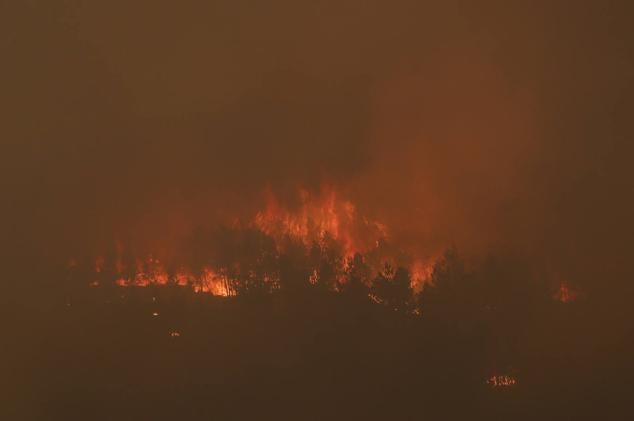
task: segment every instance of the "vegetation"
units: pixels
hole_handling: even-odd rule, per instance
[[[555,291],[526,265],[509,258],[492,258],[468,268],[453,248],[436,263],[424,288],[413,290],[408,268],[388,262],[375,270],[372,259],[358,253],[346,258],[334,239],[308,245],[287,237],[282,247],[256,231],[224,232],[222,250],[208,243],[209,254],[192,255],[187,283],[181,282],[177,265],[159,264],[155,258],[138,265],[115,267],[116,256],[102,259],[98,268],[80,263],[52,278],[49,289],[31,293],[31,316],[6,333],[17,339],[16,360],[7,377],[15,383],[9,395],[11,419],[507,419],[572,419],[603,414],[608,401],[612,410],[627,403],[626,381],[615,368],[630,365],[627,361],[610,359],[612,351],[596,349],[597,325],[592,319],[593,297],[567,302],[558,301]],[[202,292],[204,274],[211,263],[230,294],[224,297]],[[119,287],[115,281],[121,275],[160,281]],[[614,386],[604,389],[595,370],[599,370]]]

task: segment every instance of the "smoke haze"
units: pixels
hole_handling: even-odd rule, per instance
[[[122,238],[130,242],[167,243],[171,237],[233,217],[252,216],[262,205],[262,192],[269,188],[292,205],[298,187],[318,192],[323,184],[332,185],[364,214],[385,223],[394,242],[428,256],[453,244],[468,255],[515,253],[582,282],[608,272],[625,281],[631,250],[634,191],[632,168],[632,95],[634,87],[630,2],[477,2],[396,1],[268,2],[221,1],[212,3],[39,1],[5,2],[0,8],[0,50],[2,54],[2,161],[8,253],[58,258],[95,249]]]

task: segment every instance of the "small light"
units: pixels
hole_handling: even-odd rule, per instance
[[[511,376],[505,375],[495,375],[487,380],[487,384],[494,388],[503,387],[509,387],[517,385],[517,379]]]

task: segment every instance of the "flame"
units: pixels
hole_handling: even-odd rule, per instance
[[[230,295],[230,289],[226,277],[216,272],[210,268],[206,267],[199,279],[194,285],[194,291],[200,293],[210,293],[213,295],[226,297]]]
[[[192,285],[195,292],[202,293],[210,293],[217,296],[231,296],[226,277],[216,272],[207,266],[200,276],[196,277],[189,271],[182,269],[175,273],[171,278],[158,259],[151,257],[144,261],[138,258],[135,263],[136,269],[135,275],[131,278],[127,278],[120,276],[115,280],[115,284],[121,287],[135,286],[138,287],[145,287],[151,285],[166,285],[170,283],[180,286]]]
[[[353,203],[339,195],[335,189],[324,185],[317,193],[300,187],[296,193],[296,200],[293,206],[287,204],[270,191],[266,191],[264,206],[260,211],[255,212],[253,218],[243,224],[236,217],[228,218],[228,227],[239,230],[245,228],[258,230],[273,240],[276,248],[279,256],[288,238],[300,240],[308,250],[315,246],[326,247],[333,242],[339,260],[337,272],[334,276],[336,280],[329,287],[337,291],[346,280],[345,272],[356,253],[372,255],[368,260],[371,270],[376,274],[387,260],[393,265],[404,264],[398,262],[394,248],[385,247],[388,231],[386,225],[361,215]],[[109,260],[100,255],[93,259],[93,268],[98,280],[93,286],[105,284],[108,276],[113,275],[114,283],[120,287],[162,285],[190,286],[195,292],[224,297],[236,295],[234,275],[240,272],[240,264],[228,263],[212,265],[210,261],[202,268],[194,269],[165,254],[132,257],[121,241],[115,241],[114,254]],[[418,259],[409,261],[413,289],[418,290],[430,276],[435,259]],[[260,277],[270,289],[276,289],[279,285],[276,273],[248,274],[252,270],[248,265],[258,263],[249,263],[243,269],[249,278]],[[313,284],[319,283],[320,269],[311,266],[307,281]],[[79,263],[72,258],[67,266],[72,269]]]
[[[427,280],[429,280],[432,274],[436,260],[432,259],[425,260],[418,258],[412,264],[410,268],[411,276],[411,286],[414,291],[420,291]]]
[[[351,257],[355,253],[369,249],[380,238],[387,236],[387,230],[384,224],[364,218],[359,218],[354,204],[348,200],[341,199],[332,187],[322,187],[321,192],[317,194],[311,194],[305,189],[300,188],[297,193],[299,205],[293,208],[286,206],[274,195],[268,191],[266,195],[266,207],[261,211],[257,212],[253,222],[254,226],[279,242],[283,237],[288,236],[300,239],[306,244],[322,239],[326,233],[343,245],[344,257]],[[366,239],[360,235],[362,231],[369,232],[373,234]]]

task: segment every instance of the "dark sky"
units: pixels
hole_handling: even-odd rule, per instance
[[[453,243],[467,253],[515,252],[576,277],[596,278],[607,270],[621,274],[631,261],[634,213],[633,122],[634,59],[631,1],[435,1],[406,0],[272,1],[15,1],[0,3],[2,185],[8,249],[55,255],[108,242],[117,234],[152,239],[185,225],[209,223],[227,212],[246,213],[267,184],[282,195],[299,185],[315,188],[326,180],[355,201],[362,212],[386,222],[397,242],[427,254]]]

